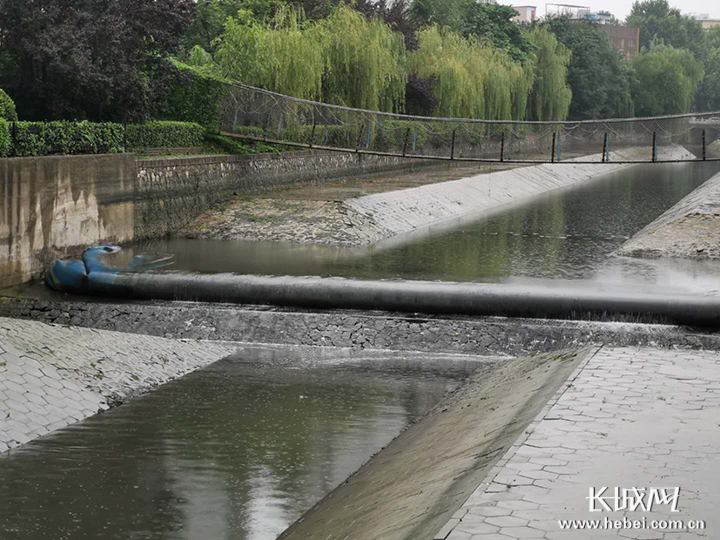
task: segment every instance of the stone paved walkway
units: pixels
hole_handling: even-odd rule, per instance
[[[445,540],[506,540],[514,538],[544,538],[550,540],[578,540],[610,537],[669,540],[699,538],[720,538],[720,519],[715,515],[720,486],[720,356],[717,352],[673,351],[645,348],[607,348],[601,350],[581,367],[503,458],[480,486],[435,538]],[[589,511],[589,504],[600,510],[602,503],[588,500],[591,488],[608,487],[605,497],[614,495],[614,488],[680,488],[676,513],[670,505],[653,503],[651,511]],[[605,519],[645,521],[645,528],[608,528],[604,530],[561,530],[559,520],[598,519],[605,526]],[[682,530],[652,530],[652,521],[683,520]],[[689,520],[706,520],[706,530],[689,530]],[[604,499],[612,510],[616,502]]]
[[[216,361],[234,351],[232,346],[185,340],[177,340],[83,328],[73,328],[30,321],[0,318],[0,452],[16,447],[51,431],[83,419],[127,398]]]

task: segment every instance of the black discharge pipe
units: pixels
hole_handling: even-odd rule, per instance
[[[195,274],[175,272],[111,274],[93,271],[90,275],[90,292],[141,299],[174,300],[286,306],[313,309],[375,310],[431,314],[482,315],[537,318],[576,319],[591,315],[611,319],[621,315],[625,321],[636,317],[643,322],[655,321],[695,326],[720,326],[720,297],[676,294],[654,294],[508,285],[417,281],[361,280],[338,278],[239,275],[235,274]]]

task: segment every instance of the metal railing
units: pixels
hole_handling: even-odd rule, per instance
[[[570,160],[574,163],[661,163],[696,161],[686,156],[678,158],[677,145],[695,146],[700,160],[720,161],[707,153],[708,145],[720,136],[720,124],[715,128],[710,120],[720,117],[719,112],[648,118],[616,119],[567,122],[542,122],[486,120],[413,116],[357,109],[299,99],[240,84],[227,84],[220,108],[220,132],[226,136],[303,148],[397,157],[467,162],[518,163],[555,163]]]

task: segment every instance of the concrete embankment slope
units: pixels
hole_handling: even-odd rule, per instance
[[[235,347],[214,343],[201,343],[83,328],[75,328],[4,318],[0,318],[0,453],[38,437],[107,409],[129,397],[138,394],[218,360],[234,352]]]
[[[647,258],[659,258],[666,257],[700,259],[720,259],[720,173],[709,180],[635,235],[622,246],[618,253],[627,256]]]
[[[489,374],[476,374],[460,389],[443,401],[421,421],[408,429],[346,481],[327,496],[280,536],[280,540],[351,539],[376,540],[431,540],[447,522],[557,391],[566,389],[566,382],[583,360],[594,354],[596,347],[586,349],[527,357],[506,362]]]
[[[375,194],[345,201],[345,205],[373,224],[378,239],[387,238],[447,220],[495,209],[501,206],[522,201],[539,194],[575,184],[632,166],[632,164],[613,164],[612,161],[646,159],[647,149],[633,149],[610,154],[610,164],[571,164],[572,161],[601,161],[600,155],[582,157],[563,164],[547,164],[476,176],[459,180],[392,192]],[[690,152],[679,146],[667,150],[664,159],[695,159]]]

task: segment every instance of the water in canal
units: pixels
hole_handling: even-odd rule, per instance
[[[352,353],[340,350],[274,347],[245,349],[234,356],[164,386],[121,407],[96,416],[0,456],[0,539],[5,540],[132,540],[213,540],[272,539],[411,423],[423,415],[465,376],[484,364],[461,357],[434,355],[430,358],[406,353]]]
[[[591,286],[668,287],[697,292],[715,289],[720,272],[717,264],[688,261],[653,261],[617,257],[612,254],[630,237],[720,170],[716,163],[636,166],[536,198],[529,202],[485,217],[452,222],[417,233],[389,240],[367,248],[347,248],[263,242],[168,239],[142,246],[138,252],[155,251],[175,253],[173,269],[206,272],[232,271],[243,273],[303,275],[331,275],[362,278],[391,278],[493,282],[522,282],[542,280],[571,280]]]

